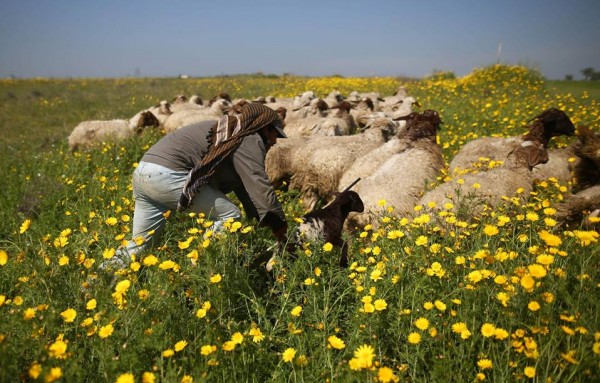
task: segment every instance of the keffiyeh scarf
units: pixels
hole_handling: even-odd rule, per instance
[[[281,119],[278,114],[270,108],[258,103],[247,103],[242,108],[241,114],[237,117],[225,115],[219,121],[211,130],[209,148],[207,152],[202,159],[189,173],[184,184],[183,191],[178,203],[178,211],[182,211],[189,207],[191,202],[201,186],[207,184],[210,178],[214,173],[218,165],[226,158],[237,149],[244,137],[257,132],[263,128]]]

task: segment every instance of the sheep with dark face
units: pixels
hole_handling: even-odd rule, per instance
[[[359,128],[363,128],[368,124],[369,118],[375,111],[375,107],[373,102],[369,97],[364,97],[350,112],[356,122],[356,123]]]
[[[435,140],[436,132],[431,132],[429,128],[433,128],[437,131],[442,123],[440,116],[435,110],[426,110],[422,113],[413,112],[409,115],[401,118],[406,121],[404,126],[398,131],[397,135],[385,143],[362,156],[356,159],[348,169],[343,173],[338,186],[339,190],[354,179],[359,178],[365,179],[372,175],[385,162],[391,157],[406,150],[418,139],[420,134],[429,135]],[[429,121],[431,124],[420,126],[418,121]]]
[[[364,166],[357,174],[364,175],[363,181],[357,186],[356,191],[362,196],[365,207],[365,212],[361,214],[352,214],[348,221],[354,227],[361,227],[368,224],[377,226],[382,212],[379,200],[385,200],[388,207],[393,207],[392,215],[399,216],[410,215],[429,183],[434,182],[440,174],[445,165],[441,149],[436,141],[439,124],[439,115],[436,113],[426,117],[420,116],[415,118],[407,124],[401,135],[389,141],[369,154],[369,161],[375,162],[375,166],[371,167],[366,161],[360,161]]]
[[[470,169],[482,158],[488,158],[492,160],[503,160],[515,149],[523,142],[523,137],[483,137],[466,143],[454,157],[450,163],[449,169],[451,173],[464,173],[465,170]],[[563,111],[556,108],[549,108],[531,119],[527,122],[532,122],[531,126],[537,126],[541,127],[541,138],[544,148],[548,149],[549,141],[554,137],[564,135],[573,135],[575,131],[575,127],[569,118]]]
[[[299,246],[303,243],[308,242],[321,241],[330,243],[341,251],[339,265],[344,268],[348,266],[348,244],[342,237],[342,233],[346,219],[350,212],[364,212],[364,205],[362,200],[356,192],[348,190],[352,185],[345,190],[339,193],[334,193],[335,197],[333,201],[323,208],[317,209],[302,216],[302,222],[298,227],[293,237],[293,243],[292,248]],[[274,256],[267,264],[266,268],[269,272],[277,261]]]
[[[229,102],[231,104],[233,103],[231,98],[229,94],[225,92],[221,92],[221,93],[215,96],[209,100],[208,105],[208,106],[212,106],[217,100],[225,100]]]
[[[418,204],[437,211],[443,208],[446,203],[450,203],[454,212],[465,211],[471,218],[480,215],[487,208],[495,208],[516,198],[526,202],[533,188],[534,177],[532,171],[534,167],[548,161],[548,154],[544,146],[543,127],[539,125],[533,125],[528,133],[522,137],[521,144],[510,153],[502,166],[483,172],[457,177],[438,186],[425,194]]]
[[[82,148],[90,147],[105,141],[119,141],[135,135],[139,135],[148,127],[159,127],[159,120],[149,111],[143,111],[136,114],[135,116],[128,120],[123,119],[83,121],[76,126],[68,137],[68,142],[69,148],[73,151]]]
[[[317,124],[310,129],[310,135],[337,136],[351,135],[357,132],[357,126],[354,118],[350,112],[353,107],[351,104],[346,101],[342,101],[335,107],[330,108],[338,110],[334,115],[330,115],[323,119]]]

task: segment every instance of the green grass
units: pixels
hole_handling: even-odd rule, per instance
[[[546,82],[546,87],[550,93],[554,95],[565,94],[571,94],[577,98],[581,98],[585,97],[596,101],[600,100],[600,81],[559,81],[555,80]]]
[[[201,217],[171,214],[162,246],[139,258],[111,284],[112,276],[98,275],[97,265],[130,234],[133,203],[130,187],[131,172],[144,151],[161,137],[157,131],[119,143],[105,143],[89,151],[69,153],[65,137],[80,120],[122,118],[179,93],[198,93],[206,99],[224,89],[236,97],[294,93],[311,88],[322,94],[329,90],[377,90],[387,95],[402,81],[395,79],[309,79],[242,76],[216,79],[36,80],[0,82],[3,142],[2,173],[5,178],[0,206],[0,381],[55,381],[62,374],[61,381],[140,382],[151,374],[157,381],[340,382],[406,381],[411,382],[527,382],[531,381],[584,382],[598,381],[600,357],[600,250],[597,233],[581,230],[562,231],[553,225],[553,211],[572,186],[549,181],[538,184],[527,203],[498,208],[468,222],[448,216],[395,217],[385,214],[378,229],[367,227],[349,235],[351,268],[339,269],[336,254],[319,243],[308,244],[294,261],[285,256],[272,274],[260,267],[273,240],[268,232],[244,218],[220,238],[202,239],[207,222]],[[519,67],[496,66],[477,71],[462,79],[438,78],[405,83],[425,108],[437,109],[445,122],[439,138],[447,162],[468,139],[487,134],[520,135],[527,120],[548,106],[561,106],[575,122],[598,127],[598,99],[551,86],[535,73]],[[279,192],[291,228],[302,213],[297,191]],[[96,281],[89,290],[81,288],[90,280]],[[335,334],[345,345],[330,341]]]

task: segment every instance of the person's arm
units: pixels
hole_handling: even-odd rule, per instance
[[[265,161],[266,151],[264,143],[258,134],[245,137],[240,145],[232,155],[232,160],[234,167],[244,186],[245,192],[235,191],[244,206],[244,208],[249,216],[254,216],[252,209],[247,208],[248,202],[251,202],[259,219],[259,226],[268,226],[272,229],[274,233],[281,232],[283,228],[287,229],[287,224],[282,207],[277,198],[265,170]],[[244,193],[249,199],[245,198]]]

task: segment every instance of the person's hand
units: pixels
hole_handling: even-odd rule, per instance
[[[287,235],[286,237],[288,227],[286,222],[286,224],[285,225],[277,229],[273,229],[272,232],[277,241],[283,243],[287,241]]]

